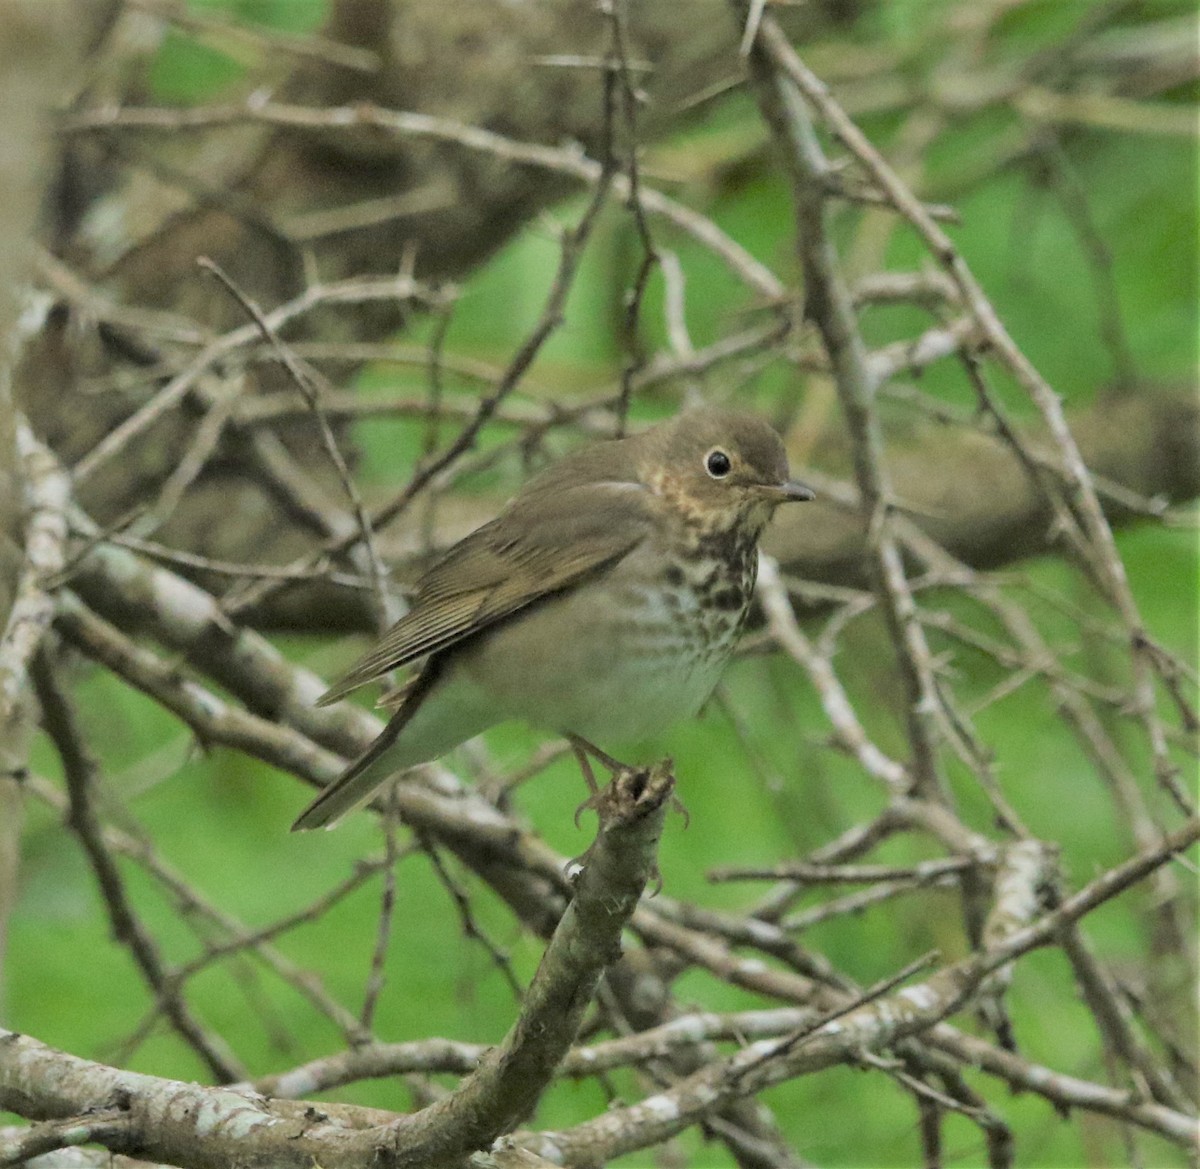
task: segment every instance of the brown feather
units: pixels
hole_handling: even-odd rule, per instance
[[[655,520],[645,491],[631,481],[613,479],[548,490],[540,478],[512,502],[505,512],[455,545],[418,581],[411,610],[317,702],[326,706],[387,672],[446,649],[548,595],[562,591],[616,564],[647,536]]]
[[[381,781],[366,774],[371,765],[386,755],[437,681],[441,664],[436,660],[429,663],[405,690],[408,703],[394,715],[366,751],[354,760],[346,770],[305,808],[292,825],[291,831],[304,831],[320,827],[333,827],[346,813],[369,798]]]

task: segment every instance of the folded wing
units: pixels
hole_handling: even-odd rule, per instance
[[[568,589],[618,563],[648,535],[653,521],[645,490],[628,481],[600,482],[519,496],[506,511],[453,546],[418,582],[411,610],[318,701],[323,706],[339,700],[358,687],[404,665],[446,649],[548,595]]]

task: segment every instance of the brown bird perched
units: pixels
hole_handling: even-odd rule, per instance
[[[753,416],[699,407],[642,433],[581,448],[532,479],[495,518],[448,549],[417,583],[410,611],[319,700],[324,706],[398,667],[426,658],[422,671],[391,701],[396,711],[373,745],[299,815],[294,830],[332,825],[397,773],[440,755],[495,724],[514,718],[570,738],[576,746],[612,763],[594,744],[635,743],[696,712],[709,696],[742,631],[756,578],[758,538],[778,504],[814,498],[811,489],[791,479],[783,443],[769,426]]]

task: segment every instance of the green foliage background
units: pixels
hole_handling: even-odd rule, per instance
[[[292,780],[223,749],[205,757],[175,720],[110,678],[91,675],[81,689],[84,716],[109,783],[165,857],[212,900],[255,927],[310,903],[381,846],[377,826],[358,816],[334,834],[291,836],[286,828],[308,795]],[[711,865],[762,864],[803,854],[881,806],[882,795],[847,761],[823,748],[824,716],[794,664],[753,656],[730,668],[722,704],[662,741],[674,757],[692,823],[670,822],[660,860],[667,893],[712,904],[745,905],[755,890],[705,881]],[[926,197],[955,200],[964,222],[952,232],[1015,337],[1071,406],[1094,401],[1114,375],[1112,355],[1100,341],[1096,272],[1055,188],[1023,165],[998,162],[1019,115],[994,109],[954,121],[931,152]],[[161,1025],[131,1054],[122,1045],[151,1005],[125,950],[113,944],[92,877],[77,849],[45,808],[30,802],[19,908],[12,925],[6,1016],[10,1024],[70,1051],[169,1076],[205,1078],[194,1056]],[[1196,139],[1077,129],[1065,141],[1065,162],[1107,247],[1129,345],[1141,376],[1189,382],[1196,372]],[[510,991],[480,946],[463,937],[447,894],[417,859],[400,864],[397,911],[376,1032],[390,1041],[438,1035],[476,1041],[498,1040],[515,1012]],[[1003,784],[1035,833],[1063,842],[1065,868],[1077,883],[1129,853],[1125,832],[1043,688],[1026,686],[978,716],[981,738],[996,747]],[[678,191],[781,273],[792,275],[790,199],[770,167],[760,123],[748,98],[735,95],[649,155],[648,166],[703,175]],[[805,1156],[825,1166],[911,1166],[919,1154],[912,1101],[883,1077],[840,1070],[783,1086],[767,1098]],[[569,303],[566,322],[541,355],[522,392],[566,400],[613,377],[625,359],[616,327],[639,254],[628,216],[608,211]],[[232,980],[225,967],[200,976],[190,990],[196,1010],[258,1075],[337,1049],[340,1039],[298,996],[249,961]],[[552,234],[531,226],[468,284],[447,335],[447,351],[504,362],[537,319],[559,253]],[[953,898],[932,893],[811,930],[803,940],[866,984],[931,948],[956,956],[965,945]],[[1011,999],[1021,1051],[1064,1071],[1103,1082],[1095,1036],[1059,953],[1047,950],[1021,960]],[[1195,659],[1197,552],[1194,530],[1144,524],[1122,531],[1118,541],[1149,628],[1170,649]],[[374,880],[321,920],[278,939],[282,951],[319,971],[333,994],[352,1005],[360,1001],[374,942],[381,887]],[[1023,1165],[1115,1165],[1125,1160],[1117,1127],[1092,1115],[1063,1120],[1036,1097],[1003,1098]],[[838,663],[882,747],[903,750],[890,651],[881,628],[868,619],[853,628]],[[948,3],[885,3],[855,29],[856,47],[898,55],[918,74],[937,60]],[[240,77],[241,63],[181,33],[171,33],[154,66],[151,80],[163,101],[206,99]],[[582,790],[573,766],[560,762],[518,791],[517,806],[564,855],[580,853],[589,837],[571,823]],[[698,345],[721,334],[746,300],[713,259],[672,238],[688,275],[689,326]],[[424,425],[392,420],[362,424],[360,473],[367,485],[400,482],[428,440]],[[1000,50],[1019,58],[1057,41],[1089,5],[1053,0],[1023,6],[1005,22]],[[129,865],[124,868],[139,907],[174,962],[199,952],[185,915]],[[1088,929],[1108,957],[1144,952],[1139,918],[1119,901],[1089,918]],[[219,1],[245,19],[300,29],[320,24],[319,3]],[[528,979],[540,950],[482,895],[473,910]],[[538,1123],[566,1125],[605,1107],[595,1085],[560,1084],[548,1097]],[[750,377],[739,393],[769,413],[797,391],[794,373],[776,365]],[[981,697],[1002,677],[992,661],[950,641],[964,694]],[[1121,650],[1099,643],[1064,645],[1074,627],[1063,618],[1055,644],[1088,671],[1117,671]],[[1021,567],[1087,610],[1096,606],[1088,587],[1058,561]],[[677,992],[719,1010],[754,1005],[751,996],[689,974]],[[331,675],[361,646],[292,641],[284,651]],[[979,1129],[953,1118],[947,1126],[947,1165],[981,1164]],[[922,379],[922,390],[965,408],[971,400],[958,368],[945,362]],[[913,311],[885,310],[866,317],[872,344],[911,334],[922,319]],[[499,765],[527,758],[538,740],[519,727],[504,727],[487,738]],[[424,373],[385,368],[362,376],[363,394],[424,389]],[[345,1090],[344,1097],[389,1108],[407,1104],[400,1086],[381,1082]],[[1191,4],[1162,1],[1124,6],[1126,23],[1191,15]],[[515,460],[503,460],[469,487],[504,495],[522,475]],[[888,266],[908,269],[923,261],[917,241],[900,230],[888,245]],[[656,276],[642,314],[646,346],[659,344],[661,284]],[[899,119],[888,112],[864,119],[864,130],[885,147]],[[1144,1136],[1148,1165],[1183,1164],[1180,1151]],[[728,1164],[723,1148],[683,1141],[697,1166]],[[745,164],[712,174],[705,160],[724,155],[739,142]],[[917,860],[910,842],[894,841],[878,860]],[[39,744],[34,769],[56,775],[53,752]],[[638,404],[643,415],[670,412],[665,397]],[[730,710],[751,747],[741,748]],[[449,394],[473,393],[450,378]]]

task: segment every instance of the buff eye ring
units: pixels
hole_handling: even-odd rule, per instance
[[[709,476],[715,479],[723,479],[731,472],[732,464],[729,456],[723,449],[717,448],[712,450],[705,456],[704,463],[705,469]]]

